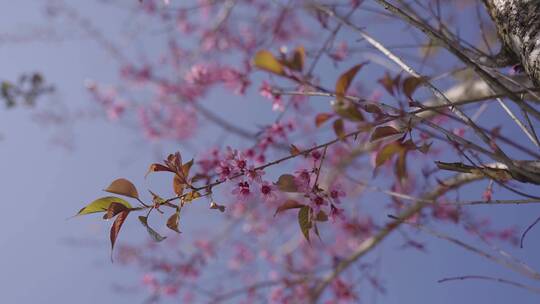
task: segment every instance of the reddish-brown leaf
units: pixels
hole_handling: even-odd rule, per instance
[[[290,147],[290,154],[292,155],[296,155],[301,153],[301,150],[293,144],[291,144]]]
[[[145,173],[145,177],[149,174],[155,172],[175,172],[162,164],[154,163],[155,164],[151,164],[146,174]]]
[[[277,214],[286,210],[294,209],[303,207],[304,205],[295,200],[290,199],[288,200],[287,200],[281,205],[276,209],[274,216],[278,215]]]
[[[406,158],[408,150],[403,149],[399,154],[395,165],[395,169],[396,177],[397,175],[399,181],[402,182],[407,178],[407,171]]]
[[[331,118],[333,117],[333,114],[331,113],[320,113],[316,115],[315,120],[315,125],[317,128],[319,127]]]
[[[133,183],[132,183],[128,180],[123,178],[119,178],[112,182],[104,191],[130,197],[137,199],[139,198],[139,195],[137,190]]]
[[[121,228],[127,217],[130,211],[131,210],[125,210],[120,212],[113,223],[113,224],[110,231],[111,249],[111,262],[113,259],[113,250]]]
[[[171,215],[167,221],[166,226],[170,229],[178,233],[182,233],[179,230],[178,225],[179,227],[179,218],[180,214],[179,211],[178,211]]]
[[[365,63],[361,63],[361,64],[356,65],[341,75],[336,83],[336,87],[335,90],[336,94],[336,98],[338,102],[342,101],[352,81],[357,73],[364,64]]]
[[[322,210],[320,210],[315,219],[316,221],[320,221],[323,222],[328,221],[328,217],[326,213]]]
[[[394,95],[394,85],[395,87],[394,79],[392,79],[388,72],[385,72],[385,75],[380,79],[377,82],[383,86],[390,95]]]
[[[174,192],[177,196],[181,196],[182,195],[186,185],[184,179],[175,174],[173,180],[173,188]]]
[[[115,202],[114,202],[110,204],[106,212],[103,217],[103,219],[110,219],[117,215],[117,214],[126,210],[130,210],[126,206],[121,203]]]
[[[279,189],[280,190],[284,192],[298,192],[298,188],[295,181],[295,177],[293,175],[289,174],[284,174],[279,177],[277,182],[275,183]]]
[[[334,121],[333,126],[334,131],[337,137],[342,140],[345,139],[345,132],[344,123],[343,119],[338,119]]]
[[[401,134],[401,132],[393,127],[389,126],[380,126],[382,127],[377,127],[372,134],[370,140],[372,142],[382,138],[394,135]]]
[[[412,100],[412,96],[418,87],[423,81],[423,79],[412,76],[411,76],[409,77],[408,77],[404,80],[402,85],[403,89],[403,93],[411,100]]]
[[[290,63],[291,69],[301,72],[303,70],[305,59],[305,50],[303,46],[302,46],[295,48],[292,59]]]

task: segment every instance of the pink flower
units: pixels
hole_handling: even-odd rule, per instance
[[[301,171],[297,171],[295,177],[295,183],[298,188],[299,192],[304,192],[306,193],[311,191],[310,182],[310,174],[307,170],[303,170]]]
[[[309,197],[310,199],[309,204],[313,210],[314,215],[315,214],[318,214],[320,211],[322,206],[328,205],[328,203],[325,198],[317,194],[311,193],[310,192]]]
[[[272,184],[266,181],[265,181],[263,182],[262,182],[260,190],[262,197],[265,202],[272,202],[276,200],[277,196],[276,192],[275,191],[275,186]]]
[[[341,202],[341,197],[345,197],[346,195],[345,191],[342,190],[341,184],[335,184],[330,187],[329,195],[332,200],[337,204],[340,204]]]
[[[266,173],[262,170],[255,170],[254,166],[252,165],[248,167],[247,176],[249,180],[259,183],[263,182],[262,181],[262,175],[264,175]]]
[[[251,194],[250,187],[249,183],[247,181],[243,181],[238,183],[236,188],[234,190],[233,188],[232,194],[236,195],[237,196],[239,200],[243,201],[247,199]]]
[[[339,219],[340,220],[345,221],[344,209],[340,208],[338,208],[333,204],[331,204],[331,209],[330,216],[333,222],[334,222]]]
[[[233,171],[233,170],[229,162],[225,161],[221,161],[216,169],[216,173],[219,175],[220,179],[226,179],[230,177],[232,175]]]

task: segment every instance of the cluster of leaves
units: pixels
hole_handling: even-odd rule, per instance
[[[0,85],[0,97],[4,100],[6,107],[11,108],[19,104],[24,104],[28,106],[34,106],[37,99],[42,95],[49,94],[54,91],[54,87],[45,83],[43,76],[39,73],[34,73],[30,74],[24,74],[20,76],[16,82],[3,81]]]

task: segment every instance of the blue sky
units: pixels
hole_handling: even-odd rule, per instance
[[[18,108],[0,111],[0,132],[3,138],[0,142],[0,175],[2,182],[3,219],[0,223],[0,288],[3,303],[139,303],[144,299],[144,292],[119,293],[113,290],[115,285],[138,286],[141,275],[134,270],[109,263],[108,223],[97,221],[95,217],[68,219],[84,204],[101,195],[100,191],[112,180],[121,176],[129,178],[137,184],[144,184],[143,175],[148,165],[163,153],[167,153],[176,149],[176,144],[170,143],[158,146],[147,143],[129,128],[97,118],[70,122],[60,127],[47,128],[34,120],[35,109]],[[526,283],[533,284],[494,264],[440,240],[424,235],[418,236],[429,243],[428,254],[398,249],[399,244],[396,234],[371,256],[382,256],[384,261],[380,270],[388,291],[387,295],[373,298],[370,292],[363,303],[399,304],[404,303],[479,303],[502,304],[513,302],[522,304],[538,303],[538,297],[518,289],[489,282],[451,282],[437,285],[436,280],[444,277],[469,274],[482,274],[519,280]],[[20,73],[39,71],[57,88],[57,93],[40,101],[39,107],[57,107],[59,101],[70,109],[92,109],[91,99],[84,89],[84,81],[89,78],[112,82],[117,76],[117,66],[92,40],[72,34],[71,29],[63,29],[71,38],[58,42],[32,41],[24,43],[0,40],[1,79],[14,80]],[[4,1],[3,16],[0,20],[0,34],[33,31],[35,24],[48,24],[43,18],[41,2],[28,0]],[[78,9],[104,29],[113,29],[109,33],[114,39],[129,15],[119,9],[96,4],[92,1],[77,1]],[[535,205],[526,206],[474,207],[479,214],[492,215],[501,226],[515,224],[523,227],[540,215],[540,209]],[[530,234],[526,250],[510,250],[540,270],[538,232]],[[142,242],[146,237],[137,221],[128,221],[123,228],[120,242]],[[70,136],[74,145],[73,150],[66,150],[49,142],[58,132]],[[251,118],[237,117],[240,124],[251,125],[256,116],[266,112],[268,104],[253,106]],[[227,109],[235,108],[223,104],[215,94],[207,102],[228,115]],[[196,151],[205,144],[202,140],[184,148],[188,151]],[[196,229],[195,222],[205,214],[199,208],[190,220]],[[472,242],[478,241],[455,229],[456,234]],[[382,195],[372,195],[372,200],[383,199]],[[232,105],[242,105],[241,101],[233,100]],[[540,194],[536,187],[530,191]],[[469,191],[480,191],[480,186]]]

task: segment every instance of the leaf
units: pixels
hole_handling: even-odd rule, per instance
[[[147,231],[151,237],[154,241],[159,242],[160,242],[167,238],[163,236],[162,236],[153,229],[148,225],[147,217],[145,216],[139,216],[138,218],[141,223],[147,230]]]
[[[385,72],[385,73],[384,77],[376,81],[384,87],[389,94],[393,96],[394,94],[394,88],[395,84],[394,83],[394,79],[391,78],[388,72]]]
[[[284,69],[281,63],[274,57],[272,53],[266,50],[261,50],[255,54],[253,61],[254,65],[258,68],[278,75],[284,75]]]
[[[334,131],[336,135],[340,140],[344,140],[346,135],[345,132],[343,119],[338,119],[334,121],[333,126]]]
[[[104,191],[130,197],[137,199],[139,198],[139,195],[137,190],[133,183],[128,180],[123,178],[119,178],[112,182]]]
[[[349,101],[340,101],[342,102],[337,102],[332,105],[333,106],[333,110],[341,117],[355,122],[364,121],[364,119],[363,115],[353,103]]]
[[[120,212],[113,223],[113,224],[110,231],[111,249],[111,262],[113,259],[113,254],[114,246],[115,244],[121,228],[127,217],[130,211],[131,210],[125,210],[121,212]]]
[[[177,196],[181,196],[182,195],[186,185],[183,178],[180,177],[176,174],[175,173],[173,180],[173,188],[174,192]]]
[[[425,142],[417,149],[424,154],[427,154],[429,151],[433,143],[432,142],[426,143],[428,142]]]
[[[298,192],[298,188],[295,181],[295,177],[293,175],[289,174],[284,174],[279,177],[277,182],[275,183],[278,187],[280,191],[287,192]]]
[[[404,80],[402,85],[404,94],[411,100],[412,100],[412,95],[418,87],[423,81],[423,79],[412,76],[408,77]]]
[[[186,163],[182,165],[182,170],[183,176],[187,183],[187,178],[189,177],[189,173],[192,166],[194,162],[194,160],[192,159]]]
[[[320,210],[315,219],[317,221],[323,222],[328,221],[328,216],[324,211]]]
[[[221,212],[223,213],[224,212],[226,207],[222,205],[217,204],[216,202],[212,201],[210,205],[210,209],[217,209]]]
[[[165,200],[158,195],[153,192],[150,190],[148,190],[152,196],[152,200],[153,204],[157,206],[158,207],[166,202]]]
[[[179,215],[180,215],[179,211],[176,211],[175,213],[171,215],[167,221],[166,226],[170,229],[178,233],[181,233],[178,228],[179,222]]]
[[[400,152],[395,165],[395,172],[397,177],[400,182],[404,181],[407,177],[407,172],[406,161],[407,149],[406,151],[405,149]]]
[[[276,209],[274,216],[281,212],[292,209],[301,208],[306,205],[304,205],[299,203],[298,201],[289,199],[290,200],[287,200],[281,205]]]
[[[305,50],[303,46],[299,46],[301,47],[298,47],[294,50],[293,57],[290,63],[291,70],[292,69],[300,72],[303,70],[305,59]]]
[[[104,212],[107,211],[110,205],[115,202],[123,205],[130,209],[133,207],[126,201],[124,199],[112,196],[107,196],[109,197],[103,197],[96,200],[89,204],[85,207],[80,210],[76,215],[76,216],[83,215],[100,212]]]
[[[331,113],[320,113],[316,115],[315,120],[315,126],[318,128],[332,117],[334,115]]]
[[[336,86],[335,90],[336,94],[336,99],[340,102],[342,101],[352,81],[359,70],[365,63],[361,63],[361,64],[356,65],[341,75],[336,83]]]
[[[383,126],[381,127],[377,127],[372,134],[371,139],[370,137],[370,142],[372,142],[382,138],[394,135],[400,134],[402,133],[398,130],[390,126]]]
[[[107,210],[106,214],[103,217],[103,219],[110,219],[117,215],[119,213],[126,210],[130,210],[127,207],[120,203],[114,202],[112,203],[111,203]]]
[[[298,215],[298,222],[301,230],[304,236],[308,242],[310,242],[309,233],[309,231],[311,227],[311,223],[309,219],[309,215],[310,209],[308,206],[303,206],[305,207],[300,208]]]
[[[145,177],[154,172],[175,172],[166,166],[162,165],[163,164],[153,163],[155,164],[151,164],[146,174],[145,173]]]
[[[400,146],[399,142],[392,142],[392,143],[385,145],[382,149],[378,151],[375,162],[377,167],[381,166],[383,164],[391,158],[395,154],[401,151],[402,147]]]
[[[201,197],[200,193],[196,191],[193,191],[189,193],[184,197],[184,202],[190,202],[196,199]]]
[[[296,155],[301,153],[301,150],[293,144],[291,144],[290,147],[290,154],[292,155]]]

